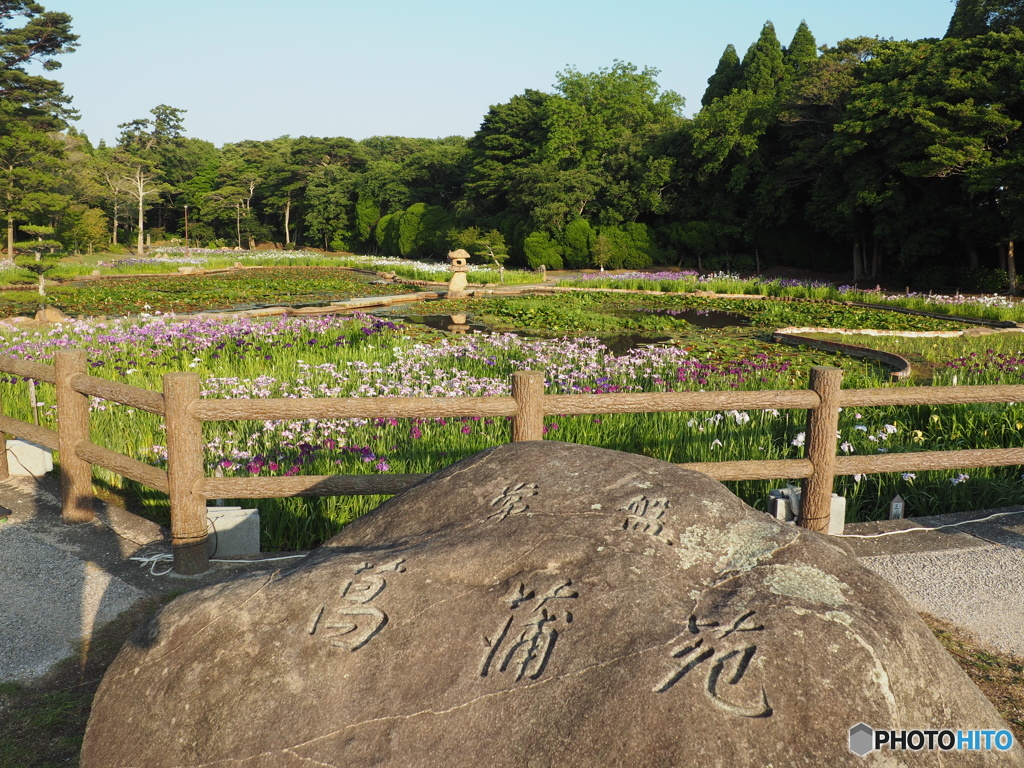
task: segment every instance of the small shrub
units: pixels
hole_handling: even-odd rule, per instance
[[[581,269],[590,266],[592,262],[592,255],[595,243],[595,234],[590,224],[584,219],[578,218],[568,224],[565,228],[561,237],[565,266],[570,269]]]
[[[523,242],[523,249],[527,265],[535,270],[542,265],[549,269],[554,270],[563,268],[562,250],[552,239],[547,232],[534,232],[526,237]]]

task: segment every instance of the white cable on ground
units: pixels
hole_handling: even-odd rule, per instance
[[[173,571],[173,565],[165,570],[157,570],[160,563],[173,563],[173,555],[166,553],[153,554],[155,555],[130,557],[129,560],[139,562],[142,567],[149,567],[151,575],[158,576],[167,575]],[[302,558],[307,556],[303,555],[282,556],[267,558],[241,560],[243,559],[233,559],[211,558],[209,562],[234,563],[259,563]]]
[[[173,555],[165,554],[154,554],[156,555],[131,557],[129,560],[138,562],[144,567],[148,565],[150,570],[151,575],[158,576],[166,575],[173,570],[173,566],[164,571],[157,571],[157,566],[160,562],[173,561]]]
[[[982,522],[996,518],[1013,515],[1024,514],[1024,509],[1011,512],[1007,512],[995,513],[986,517],[958,522],[934,527],[924,527],[884,532],[875,534],[836,534],[836,537],[845,538],[856,538],[865,539],[909,533],[920,532],[929,532],[975,523]]]

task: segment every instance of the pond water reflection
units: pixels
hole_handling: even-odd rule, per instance
[[[486,325],[468,321],[467,315],[396,315],[389,312],[389,317],[400,317],[404,322],[423,326],[437,330],[456,332],[464,332],[485,331],[489,330]],[[450,326],[455,326],[455,330]]]

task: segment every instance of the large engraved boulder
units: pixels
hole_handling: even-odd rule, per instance
[[[271,576],[249,577],[183,595],[141,628],[110,668],[97,694],[83,749],[83,768],[237,767],[242,768],[644,766],[1022,765],[1021,751],[874,751],[861,758],[849,745],[864,751],[865,729],[1005,729],[1006,725],[901,597],[833,540],[780,523],[746,506],[718,482],[660,461],[606,450],[546,441],[502,446],[461,461],[368,514],[296,566]]]

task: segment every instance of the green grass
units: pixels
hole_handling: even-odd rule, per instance
[[[671,333],[692,331],[694,326],[677,315],[686,311],[728,313],[747,319],[754,328],[768,330],[787,326],[857,328],[930,331],[935,330],[954,330],[964,326],[952,320],[913,316],[876,309],[850,306],[844,303],[825,300],[784,301],[732,299],[673,294],[658,296],[588,293],[568,293],[551,297],[543,296],[487,297],[469,300],[459,300],[458,305],[496,329],[523,329],[547,333],[600,333],[650,331]]]
[[[965,301],[961,303],[943,303],[920,296],[901,297],[897,295],[881,298],[876,293],[857,296],[845,296],[846,300],[886,305],[920,311],[1002,322],[1024,322],[1024,303],[1017,302],[1007,305],[1001,300],[995,304],[988,304],[975,301]]]
[[[4,262],[0,261],[0,287],[18,286],[34,284],[38,284],[38,275],[20,263],[13,265],[8,262]],[[19,262],[24,261],[19,258]]]
[[[994,706],[999,713],[1007,722],[1016,742],[1024,744],[1024,659],[987,648],[970,635],[954,626],[933,616],[925,615],[924,619],[940,642]]]
[[[41,301],[73,315],[100,316],[119,316],[145,313],[190,313],[267,305],[317,304],[354,297],[401,294],[416,291],[415,287],[400,285],[372,285],[366,276],[343,269],[318,267],[278,267],[251,271],[236,271],[207,275],[133,276],[115,280],[101,280],[74,287],[62,286],[48,288],[45,299],[33,291],[0,291],[0,314],[33,314]]]

